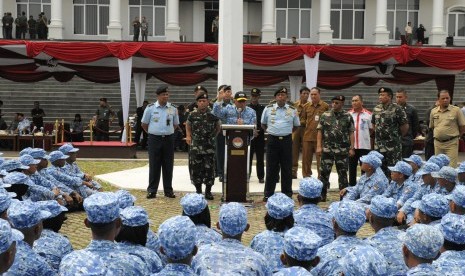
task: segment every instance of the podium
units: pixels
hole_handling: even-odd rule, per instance
[[[250,141],[253,136],[253,132],[257,126],[254,125],[222,125],[222,130],[225,137],[225,146],[224,179],[222,187],[222,201],[229,202],[247,202],[247,196],[249,188],[249,175]]]

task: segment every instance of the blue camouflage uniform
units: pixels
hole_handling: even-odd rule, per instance
[[[409,177],[412,175],[412,168],[409,164],[404,161],[398,161],[394,167],[389,166],[388,169],[392,172],[398,172],[402,174],[407,177],[401,185],[396,182],[392,180],[385,191],[384,190],[383,196],[387,197],[394,198],[399,209],[410,197],[412,197],[418,188],[417,184],[411,181]]]
[[[384,256],[374,248],[370,246],[355,246],[348,249],[347,253],[344,258],[341,259],[340,264],[345,276],[375,275],[381,276],[385,276],[390,275],[388,272],[388,267],[389,265],[384,258]]]
[[[419,210],[426,215],[432,218],[441,218],[449,212],[449,202],[445,196],[434,193],[423,196],[421,200],[412,203],[412,207]],[[440,220],[437,220],[430,223],[431,224],[436,224],[440,223]]]
[[[229,105],[223,106],[223,101],[219,101],[214,103],[212,113],[220,119],[223,123],[228,124],[232,124],[236,125],[239,117],[243,120],[243,124],[248,125],[256,125],[256,111],[251,108],[247,106],[242,111],[238,111],[235,105]]]
[[[28,186],[27,192],[22,196],[22,200],[40,201],[45,200],[51,200],[55,199],[55,194],[50,190],[41,186],[35,185],[30,178],[30,177],[20,172],[12,172],[3,178],[4,183],[12,185],[19,184],[23,184]]]
[[[24,117],[23,120],[22,120],[18,122],[18,127],[16,128],[20,131],[22,131],[29,130],[31,122],[29,121],[30,120]]]
[[[241,241],[230,238],[225,238],[221,241],[213,244],[202,246],[192,261],[192,267],[196,274],[202,275],[270,275],[271,271],[267,264],[265,257],[249,248],[242,245]],[[233,202],[225,204],[221,207],[219,215],[219,222],[222,232],[228,236],[233,237],[243,233],[247,226],[247,213],[245,207],[238,203]]]
[[[332,222],[332,216],[316,205],[312,204],[305,204],[295,211],[293,215],[296,226],[301,226],[312,230],[322,238],[321,246],[328,244],[334,240],[334,232]],[[323,183],[315,177],[307,177],[300,180],[298,193],[305,198],[312,199],[321,197]]]
[[[451,194],[447,195],[446,198],[452,201],[457,205],[463,208],[465,208],[465,186],[463,185],[457,185]]]
[[[281,269],[277,272],[272,275],[276,276],[311,276],[312,274],[307,270],[302,267],[294,266],[293,267],[283,268]]]
[[[458,167],[456,169],[458,176],[464,174],[465,172],[465,162],[461,162],[463,163],[460,163]],[[460,180],[457,180],[457,184],[461,185],[465,185],[465,182],[460,182]]]
[[[465,275],[465,251],[456,251],[448,250],[440,254],[439,258],[433,262],[433,266],[437,270],[442,272],[441,275]],[[465,244],[465,216],[449,213],[443,217],[440,224],[438,226],[444,236],[444,239],[452,243],[459,245]]]
[[[439,178],[444,179],[448,182],[454,184],[454,189],[457,185],[456,181],[457,177],[457,172],[454,168],[447,166],[443,166],[438,172],[434,172],[430,175],[435,178]],[[451,193],[453,189],[449,191],[444,187],[437,185],[435,192],[443,195],[447,195]]]
[[[76,252],[73,254],[69,254],[63,258],[63,262],[60,266],[59,275],[64,276],[117,276],[112,272],[107,270],[102,260],[96,255],[87,251],[81,250]]]
[[[418,170],[409,177],[409,180],[420,185],[423,183],[421,175],[419,174],[418,173],[421,168],[425,162],[422,159],[419,155],[413,154],[410,157],[402,159],[406,162],[411,162],[415,164],[418,166]]]
[[[0,255],[1,255],[8,250],[11,246],[13,242],[19,243],[18,242],[23,240],[24,238],[23,234],[19,231],[15,229],[13,229],[8,221],[0,218]],[[3,271],[7,268],[3,267]]]

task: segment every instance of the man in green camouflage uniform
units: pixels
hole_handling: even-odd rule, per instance
[[[402,107],[396,104],[392,103],[393,91],[389,88],[382,87],[378,90],[379,98],[379,104],[373,109],[372,118],[372,123],[374,127],[375,136],[374,149],[382,154],[384,157],[382,165],[382,169],[388,179],[390,179],[390,173],[387,167],[390,166],[394,166],[398,161],[402,160],[402,136],[407,134],[409,127],[406,114]]]
[[[323,182],[322,199],[326,200],[327,190],[330,187],[329,178],[334,162],[336,164],[336,168],[338,175],[339,189],[342,190],[348,186],[348,179],[347,175],[348,167],[348,157],[355,155],[354,146],[354,122],[352,116],[347,112],[342,109],[345,100],[344,96],[340,95],[332,98],[332,109],[323,113],[319,119],[319,123],[317,127],[317,155],[321,155],[320,176],[320,180]]]
[[[187,119],[186,126],[186,142],[190,145],[189,150],[189,169],[191,181],[196,188],[196,192],[202,194],[202,184],[205,184],[205,198],[213,201],[213,196],[211,192],[211,188],[214,184],[215,172],[215,138],[220,130],[220,123],[219,118],[212,114],[209,106],[208,95],[205,93],[201,93],[196,97],[197,108],[190,113]]]

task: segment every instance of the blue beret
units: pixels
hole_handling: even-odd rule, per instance
[[[441,218],[449,212],[449,203],[445,196],[434,193],[430,193],[432,194],[427,194],[423,196],[421,200],[418,200],[412,203],[412,207],[420,210],[427,215],[432,217]]]
[[[457,173],[464,173],[465,171],[465,162],[461,162],[463,163],[460,163],[458,167],[456,169]]]
[[[415,154],[412,154],[410,157],[406,158],[404,158],[404,161],[409,162],[415,163],[418,167],[421,167],[422,166],[424,162],[420,156]]]
[[[372,197],[371,203],[369,206],[369,210],[375,215],[379,217],[386,218],[395,218],[397,213],[397,208],[395,200],[392,198],[388,198],[384,196],[380,195],[379,195]]]
[[[409,250],[413,254],[418,257],[426,259],[432,259],[436,258],[444,242],[444,237],[440,230],[436,227],[428,225],[422,224],[414,224],[413,226],[407,229],[405,233],[401,233],[399,236],[400,239]]]
[[[449,166],[450,162],[450,158],[447,155],[443,154],[438,154],[437,157],[440,161],[443,167],[444,166]]]
[[[191,254],[196,244],[196,228],[194,224],[188,217],[184,216],[176,216],[166,220],[166,221],[161,224],[158,230],[158,234],[161,246],[163,247],[165,254],[168,258],[175,260],[180,260],[186,258],[190,254]]]
[[[20,161],[15,159],[13,160],[8,160],[4,162],[1,166],[1,169],[6,171],[8,172],[19,169],[24,170],[29,169],[29,166],[26,166],[22,165]]]
[[[398,172],[406,176],[410,176],[412,173],[412,168],[407,162],[403,161],[399,161],[394,165],[396,166],[389,166],[388,169],[392,172]]]
[[[85,210],[87,215],[87,219],[92,223],[108,223],[113,221],[119,217],[119,211],[118,198],[114,193],[110,192],[99,192],[90,196],[84,200],[83,206]]]
[[[31,165],[36,165],[41,162],[39,161],[41,160],[34,159],[31,155],[27,154],[23,154],[19,159],[22,165],[27,166]]]
[[[456,186],[452,192],[450,193],[452,194],[447,195],[446,198],[453,201],[455,204],[461,207],[465,208],[465,186],[461,185],[456,185]]]
[[[377,275],[382,276],[388,275],[388,264],[384,256],[376,249],[371,246],[365,245],[357,245],[359,246],[354,246],[348,249],[347,254],[340,260],[340,264],[344,273],[344,276]]]
[[[368,155],[373,155],[380,159],[381,160],[385,159],[384,158],[384,155],[377,151],[373,150],[369,152]]]
[[[11,203],[11,199],[13,196],[8,192],[4,189],[0,189],[0,213],[1,213],[7,210],[9,207]]]
[[[299,261],[308,261],[312,260],[316,257],[317,251],[320,246],[322,242],[322,238],[312,231],[304,227],[294,226],[285,233],[284,238],[284,250],[287,255]]]
[[[369,155],[365,155],[361,157],[360,156],[360,161],[369,165],[374,169],[376,169],[380,167],[382,163],[381,159],[380,159],[373,154],[367,154]]]
[[[242,233],[246,229],[247,225],[247,212],[244,206],[236,202],[231,202],[221,206],[219,214],[219,222],[222,232],[230,236],[235,236]]]
[[[24,173],[18,172],[11,172],[3,178],[3,182],[7,184],[13,185],[18,184],[24,184],[29,186],[33,185],[33,183],[29,176],[25,175]]]
[[[10,206],[7,211],[8,218],[14,228],[18,229],[22,229],[31,227],[37,224],[43,220],[51,217],[51,213],[40,208],[37,203],[30,201],[12,201]]]
[[[60,265],[59,275],[66,276],[99,276],[112,275],[107,273],[106,265],[97,255],[89,251],[83,250],[77,250],[72,253],[65,256],[63,258]]]
[[[137,206],[131,206],[126,208],[121,211],[120,216],[122,220],[122,224],[127,226],[134,227],[141,226],[145,225],[149,223],[148,219],[148,215],[146,211],[143,207]]]
[[[341,229],[347,232],[353,233],[358,231],[362,227],[366,220],[366,216],[364,208],[359,204],[353,201],[349,200],[344,200],[339,203],[337,207],[334,211],[334,218],[338,225]]]
[[[14,241],[20,241],[24,238],[23,234],[19,231],[15,229],[12,229],[9,222],[3,219],[0,219],[0,255],[6,251],[11,245]]]
[[[75,152],[79,151],[79,148],[74,148],[72,144],[70,143],[66,143],[61,146],[60,146],[58,150],[62,152],[64,154],[72,153]]]
[[[207,202],[204,197],[203,195],[195,193],[189,193],[191,194],[187,194],[182,198],[181,199],[180,203],[182,207],[185,214],[189,216],[193,216],[201,213],[207,206]]]
[[[302,179],[301,178],[299,185],[299,194],[304,197],[307,198],[317,198],[321,197],[322,187],[323,189],[323,183],[318,179],[314,177],[306,177]]]
[[[46,154],[46,151],[40,148],[32,148],[34,149],[30,150],[29,155],[36,159],[50,159],[50,156]]]
[[[447,213],[441,220],[441,224],[440,222],[439,227],[443,235],[445,240],[452,242],[456,244],[465,244],[465,216],[451,213]]]
[[[119,190],[115,192],[116,197],[117,195],[119,207],[120,209],[124,209],[128,207],[133,206],[135,201],[136,201],[136,197],[132,195],[129,191],[125,190]]]
[[[431,173],[432,177],[437,178],[441,178],[446,180],[450,182],[455,182],[457,177],[457,173],[455,169],[451,167],[447,166],[443,166],[439,171],[440,172],[435,172]]]
[[[425,162],[421,169],[418,170],[417,174],[421,176],[424,175],[430,174],[434,172],[438,172],[440,169],[440,167],[435,163],[431,162],[427,161],[429,162]]]
[[[47,211],[51,213],[51,218],[59,215],[63,212],[65,212],[69,210],[65,207],[61,205],[55,200],[48,200],[44,201],[39,201],[35,203],[43,210]]]
[[[54,162],[61,159],[66,159],[70,156],[64,154],[60,151],[54,151],[49,154],[50,158],[49,157],[50,162]]]
[[[25,148],[19,152],[19,156],[22,156],[26,154],[30,154],[29,153],[32,149],[31,147],[27,147]]]
[[[269,197],[269,198],[266,204],[267,211],[270,216],[276,219],[281,219],[285,218],[289,216],[293,213],[294,205],[295,205],[293,200],[289,197],[282,193],[276,193]]]

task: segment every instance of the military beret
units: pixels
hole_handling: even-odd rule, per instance
[[[430,174],[434,172],[438,172],[440,169],[440,168],[437,164],[427,161],[429,162],[425,162],[421,169],[418,170],[417,174],[421,176],[424,175]]]
[[[367,154],[369,155],[365,155],[361,157],[360,156],[360,161],[369,165],[374,169],[376,169],[380,167],[382,163],[382,161],[377,157],[373,154]]]
[[[107,102],[107,98],[103,97],[98,100],[100,101]]]
[[[64,154],[72,153],[75,152],[79,151],[79,148],[75,148],[71,143],[66,143],[61,146],[60,146],[58,150],[62,152]]]
[[[19,160],[15,159],[13,160],[8,160],[3,163],[2,162],[1,169],[6,171],[9,172],[19,169],[24,170],[29,169],[29,166],[24,166]]]
[[[28,154],[23,154],[19,159],[22,165],[27,166],[32,165],[36,165],[42,161],[35,159],[30,155]]]
[[[278,88],[275,92],[274,95],[275,98],[277,95],[277,94],[282,93],[283,93],[287,94],[288,92],[287,88],[283,87]]]
[[[388,275],[388,264],[383,254],[382,254],[376,249],[371,246],[363,245],[356,245],[348,249],[347,254],[340,260],[340,264],[342,268],[344,276],[376,275]]]
[[[46,151],[40,148],[34,148],[30,150],[29,155],[30,155],[36,159],[50,159],[50,157],[51,156],[47,155]]]
[[[456,186],[452,192],[448,195],[446,195],[446,198],[453,201],[455,204],[463,208],[465,208],[465,186],[461,185],[456,185]]]
[[[234,98],[237,101],[245,101],[247,100],[247,96],[245,92],[239,91],[235,93]]]
[[[65,207],[61,205],[55,200],[48,200],[44,201],[40,201],[36,202],[41,209],[47,211],[51,213],[50,219],[51,218],[58,216],[63,212],[65,212],[69,210]]]
[[[285,218],[289,216],[293,213],[294,205],[295,205],[293,200],[289,197],[282,193],[274,193],[267,201],[266,206],[268,214],[272,217],[276,219],[281,219]]]
[[[136,197],[132,195],[129,191],[125,190],[119,190],[115,192],[116,197],[117,196],[119,208],[122,209],[124,209],[128,207],[133,206],[135,201],[136,201]]]
[[[342,200],[337,206],[333,206],[333,214],[334,218],[338,225],[341,229],[347,232],[352,233],[356,232],[362,227],[366,220],[366,216],[364,208],[359,204],[353,201],[349,200]]]
[[[395,218],[397,213],[397,208],[395,200],[392,198],[388,198],[384,196],[380,195],[378,195],[373,197],[369,206],[369,211],[370,209],[371,213],[379,217],[386,218]]]
[[[204,197],[203,195],[195,193],[191,193],[186,195],[182,198],[181,199],[180,203],[182,207],[185,214],[189,216],[193,216],[201,213],[207,206],[207,202]]]
[[[168,86],[164,85],[159,87],[156,89],[156,94],[159,95],[162,93],[167,92],[168,92]]]
[[[11,228],[10,223],[4,219],[0,219],[0,255],[10,248],[11,244],[16,241],[20,241],[24,239],[24,238],[23,234],[19,231],[15,229]]]
[[[16,200],[11,202],[11,204],[7,211],[8,218],[14,228],[19,229],[29,228],[36,225],[43,220],[51,217],[51,213],[42,209],[37,203],[28,200],[24,201],[18,201]]]
[[[196,101],[197,101],[201,99],[207,99],[208,101],[208,94],[206,93],[202,93],[200,94],[196,97]]]
[[[122,222],[122,224],[127,226],[134,227],[141,226],[145,225],[149,223],[148,219],[148,215],[146,211],[143,207],[137,206],[131,206],[126,208],[121,211],[120,215]]]
[[[457,171],[453,168],[448,166],[444,166],[437,172],[432,172],[431,175],[432,177],[437,178],[441,178],[446,180],[450,182],[455,182],[457,177]]]
[[[332,102],[334,100],[345,101],[345,96],[341,95],[336,95],[338,96],[334,96],[332,99]]]
[[[406,158],[404,158],[404,161],[409,162],[411,162],[415,164],[420,168],[424,163],[424,162],[420,156],[415,154],[412,154],[410,157]]]
[[[458,174],[460,173],[464,173],[465,171],[465,162],[461,162],[463,163],[460,163],[458,167],[457,166],[456,170]]]
[[[421,210],[425,214],[431,217],[441,218],[449,212],[449,202],[444,195],[434,193],[430,193],[432,194],[427,194],[423,196],[421,200],[414,201],[411,205],[413,208]]]
[[[247,226],[247,212],[244,206],[236,202],[233,202],[222,205],[219,214],[219,222],[222,232],[230,236],[235,236],[239,234],[243,233]]]
[[[89,251],[83,250],[77,250],[65,256],[64,256],[61,262],[59,270],[59,275],[66,276],[101,276],[110,275],[107,270],[104,262],[98,256],[93,253]]]
[[[201,91],[205,91],[203,92],[208,93],[207,89],[203,86],[201,85],[199,85],[195,87],[194,92]]]
[[[411,253],[418,257],[426,259],[432,259],[436,258],[444,242],[444,237],[440,230],[436,227],[428,225],[422,224],[415,224],[407,229],[406,232],[400,234],[399,237],[400,239]]]
[[[284,250],[287,255],[299,261],[310,261],[316,258],[317,251],[320,246],[322,242],[322,238],[312,231],[304,227],[294,226],[285,233],[284,238]]]
[[[388,166],[388,169],[392,172],[398,172],[406,176],[408,176],[412,175],[412,168],[407,162],[403,161],[399,161],[394,165],[396,166]]]
[[[110,192],[100,192],[92,195],[84,199],[83,207],[87,215],[87,219],[92,223],[109,223],[113,221],[119,217],[120,213],[120,209],[118,203],[118,198],[114,193]]]
[[[302,196],[306,198],[317,198],[321,197],[322,187],[323,189],[323,183],[318,179],[314,177],[306,177],[302,179],[301,178],[299,185],[299,189],[298,193]]]
[[[158,234],[161,246],[163,247],[166,256],[171,259],[176,260],[180,260],[185,258],[192,253],[196,244],[196,228],[194,224],[188,217],[184,216],[175,216],[164,221],[160,226],[158,230]]]
[[[393,92],[392,89],[384,87],[382,87],[378,89],[378,94],[385,92],[386,93],[391,94],[389,95],[393,96]]]
[[[251,95],[254,96],[260,96],[261,94],[261,90],[257,88],[253,88],[252,90],[251,88]]]
[[[58,160],[65,160],[70,157],[68,156],[70,155],[66,155],[62,153],[63,152],[56,150],[58,151],[53,151],[49,154],[50,158],[49,159],[52,163]]]

